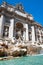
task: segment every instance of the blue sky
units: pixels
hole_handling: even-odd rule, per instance
[[[32,14],[34,18],[34,20],[41,24],[43,27],[43,0],[4,0],[5,1],[9,3],[9,4],[16,5],[14,4],[22,3],[23,7],[24,5],[24,10],[28,13]],[[1,4],[3,0],[2,0],[0,0],[0,4]]]

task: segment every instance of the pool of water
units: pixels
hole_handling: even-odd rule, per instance
[[[0,65],[43,65],[43,55],[38,55],[36,56],[28,56],[17,58],[16,58],[9,60],[0,61]]]

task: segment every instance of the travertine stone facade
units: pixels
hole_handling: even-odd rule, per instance
[[[17,5],[18,6],[13,6],[9,4],[8,4],[5,2],[4,1],[0,7],[0,39],[3,38],[8,38],[6,39],[10,38],[9,39],[15,38],[18,39],[20,35],[21,39],[22,40],[27,41],[28,42],[32,42],[30,43],[34,44],[38,43],[43,44],[43,27],[39,24],[35,22],[32,15],[31,14],[27,14],[24,10],[21,4]]]

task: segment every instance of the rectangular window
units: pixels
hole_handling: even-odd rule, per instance
[[[9,27],[8,26],[4,26],[3,35],[3,37],[8,37],[9,33]]]

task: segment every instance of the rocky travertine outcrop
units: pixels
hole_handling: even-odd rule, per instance
[[[25,45],[25,43],[24,43],[19,40],[16,44],[11,44],[13,43],[8,44],[4,43],[0,44],[0,57],[3,56],[15,56],[13,57],[19,56],[23,56],[28,54],[31,55],[36,54],[40,54],[41,47],[34,45]]]
[[[15,56],[13,57],[18,56],[23,56],[27,54],[27,50],[25,49],[18,49],[20,50],[15,50],[12,54],[12,56]]]
[[[28,45],[30,46],[27,46],[27,54],[33,55],[34,54],[40,54],[41,48],[42,47],[39,47],[35,45],[36,46],[32,45]]]
[[[26,48],[22,48],[18,46],[18,47],[12,44],[6,45],[7,44],[4,44],[0,45],[0,56],[15,56],[13,57],[19,56],[23,56],[27,54],[27,52]]]
[[[9,50],[9,54],[15,57],[16,56],[22,56],[27,54],[27,50],[25,48],[15,47],[14,45],[10,45],[8,49]]]
[[[8,56],[8,51],[5,47],[1,47],[0,50],[0,56]]]

